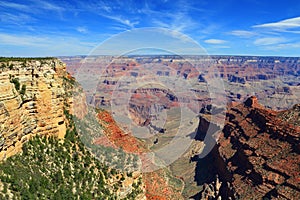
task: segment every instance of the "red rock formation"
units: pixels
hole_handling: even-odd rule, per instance
[[[145,149],[141,142],[137,140],[134,136],[129,133],[124,133],[121,129],[116,123],[111,115],[106,111],[101,110],[98,114],[99,121],[102,127],[103,125],[104,129],[105,135],[111,142],[111,146],[115,146],[120,147],[126,152],[131,153],[139,153],[145,151]],[[95,141],[99,144],[99,138]]]
[[[299,145],[300,127],[283,120],[279,116],[279,112],[265,109],[258,103],[256,97],[251,97],[243,103],[229,109],[227,113],[227,120],[222,134],[220,135],[219,142],[209,156],[212,156],[213,162],[214,173],[218,175],[222,184],[216,196],[220,196],[224,198],[243,199],[260,199],[264,198],[273,199],[300,199],[300,150]],[[295,111],[299,117],[300,112],[295,110]],[[291,110],[286,112],[294,112]]]

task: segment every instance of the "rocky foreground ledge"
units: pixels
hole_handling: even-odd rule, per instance
[[[292,109],[285,111],[277,112],[266,109],[258,103],[257,97],[251,97],[243,103],[228,109],[227,115],[226,124],[220,136],[218,144],[208,156],[198,162],[197,167],[196,178],[199,185],[203,185],[203,190],[197,196],[197,198],[204,199],[274,199],[300,199],[300,147],[299,143],[300,135],[300,128],[299,124],[300,118],[299,105],[295,105]]]

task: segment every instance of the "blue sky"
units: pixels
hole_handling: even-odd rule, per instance
[[[291,56],[300,56],[300,1],[292,0],[277,1],[257,0],[219,0],[179,1],[173,0],[151,1],[147,0],[135,1],[103,1],[99,0],[73,1],[64,0],[58,1],[35,0],[23,1],[13,1],[1,0],[0,5],[0,56],[49,56],[72,55],[84,55],[114,35],[137,28],[154,27],[169,29],[178,35],[184,34],[199,43],[210,54],[235,55],[268,55]],[[138,42],[152,43],[148,37],[142,36]],[[129,37],[126,43],[133,43],[137,42],[134,37]],[[163,40],[158,34],[157,38],[159,42]],[[118,48],[115,44],[110,47]],[[126,45],[120,42],[119,46]],[[115,49],[109,49],[112,53]]]

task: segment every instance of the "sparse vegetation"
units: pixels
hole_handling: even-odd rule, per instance
[[[26,85],[22,85],[22,87],[20,91],[21,96],[22,95],[25,95],[26,89]]]
[[[26,90],[26,86],[24,83],[20,89],[20,85],[21,85],[18,78],[13,78],[12,80],[11,78],[11,83],[13,83],[15,87],[15,88],[21,95],[23,99],[24,94],[25,96]]]
[[[116,192],[120,187],[125,179],[123,174],[119,171],[110,168],[104,165],[91,154],[84,146],[80,140],[70,114],[65,111],[70,122],[64,141],[53,137],[49,137],[35,136],[23,145],[23,152],[15,156],[9,158],[0,165],[0,178],[2,185],[2,189],[0,189],[0,199],[109,199],[117,199]],[[138,187],[133,187],[133,189],[126,199],[134,199],[142,190]],[[114,184],[108,185],[106,181],[113,178],[115,176],[123,177],[117,180]]]
[[[20,89],[20,83],[18,78],[14,78],[10,81],[15,85],[15,88],[18,92]]]
[[[102,132],[104,128],[98,122],[94,115],[94,113],[90,110],[94,108],[89,108],[89,112],[83,119],[79,119],[74,116],[73,115],[73,119],[76,125],[76,129],[80,138],[80,139],[85,146],[104,163],[108,164],[114,168],[121,170],[124,169],[131,171],[137,170],[138,166],[138,159],[136,154],[125,153],[123,149],[107,146],[94,144],[94,140],[105,135]]]
[[[88,149],[82,140],[86,139],[90,145],[93,138],[99,136],[98,134],[88,136],[91,130],[82,128],[81,131],[87,131],[87,134],[79,134],[76,129],[74,120],[76,120],[76,126],[84,126],[88,122],[96,126],[97,122],[88,115],[86,121],[82,121],[74,116],[70,115],[68,111],[64,110],[66,118],[67,131],[64,139],[59,139],[52,136],[37,136],[30,138],[28,142],[24,143],[22,148],[22,152],[5,160],[0,163],[0,199],[100,199],[117,199],[118,191],[122,190],[123,182],[128,178],[132,178],[132,175],[113,168],[105,164],[105,162],[98,160]],[[23,66],[28,60],[43,60],[48,63],[47,59],[52,58],[0,58],[0,66],[7,68],[12,64],[12,68],[17,68],[9,61],[20,61],[24,63],[18,63],[17,66]],[[10,81],[21,96],[23,101],[26,93],[26,84],[13,73],[9,75]],[[125,199],[135,199],[142,191],[140,186],[142,182],[135,182],[133,187],[127,195]],[[107,156],[123,154],[125,153],[108,147],[97,147],[97,145],[91,146],[97,149],[98,153],[106,156],[107,151],[112,153]],[[73,78],[65,78],[63,86],[68,93],[78,84]],[[65,103],[66,107],[70,106]]]
[[[18,61],[22,61],[22,62],[35,60],[42,61],[46,60],[55,59],[54,57],[0,57],[0,62]]]

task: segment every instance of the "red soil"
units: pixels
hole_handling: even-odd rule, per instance
[[[124,133],[119,127],[109,112],[102,110],[98,113],[99,122],[104,128],[104,134],[106,135],[95,140],[95,143],[100,145],[109,146],[117,148],[122,147],[125,152],[139,154],[143,157],[141,154],[148,151],[143,143],[139,141],[133,136],[129,133]],[[180,194],[173,189],[173,188],[168,185],[168,181],[166,177],[166,172],[162,169],[147,173],[143,173],[143,180],[145,184],[146,188],[146,195],[147,199],[152,200],[164,200],[179,199],[176,197],[180,197]],[[142,159],[143,167],[147,165],[149,161]]]

